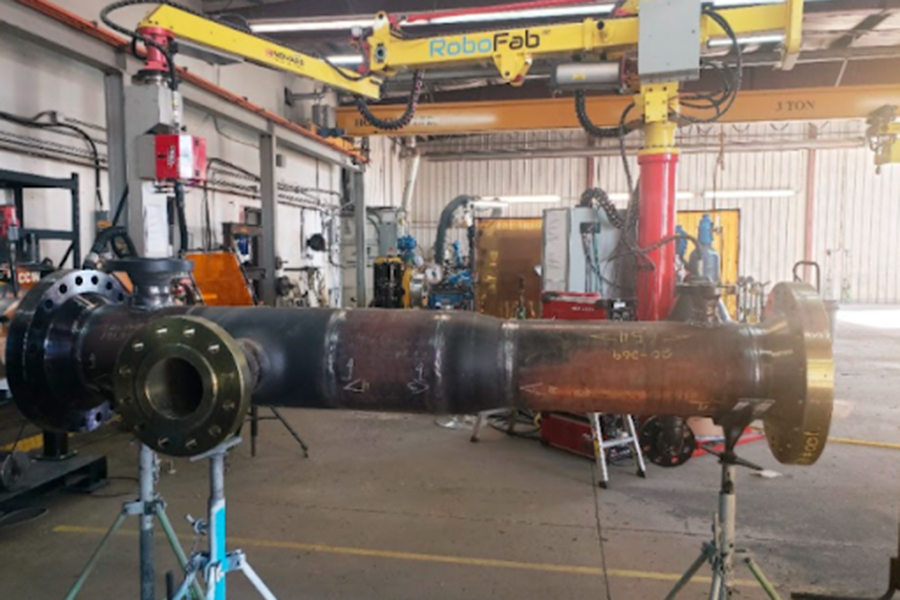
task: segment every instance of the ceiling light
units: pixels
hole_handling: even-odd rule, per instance
[[[613,201],[628,201],[630,197],[630,194],[626,192],[621,192],[619,193],[612,193],[608,194],[608,198]],[[689,200],[694,198],[696,196],[691,192],[677,192],[675,196],[676,200]]]
[[[504,21],[551,18],[571,16],[584,16],[610,14],[614,6],[608,3],[579,6],[529,9],[512,11],[480,12],[465,14],[438,16],[431,18],[416,19],[415,16],[407,22],[402,26],[441,25],[481,22]]]
[[[573,6],[563,6],[512,11],[479,12],[464,14],[449,14],[418,18],[414,13],[401,23],[404,27],[491,22],[586,16],[600,16],[610,14],[615,6],[611,1]],[[251,23],[251,28],[254,33],[282,33],[350,30],[357,27],[367,28],[374,26],[374,16],[354,16],[336,19],[309,19],[271,20]],[[780,4],[785,0],[716,0],[712,3],[718,7],[724,7],[765,4]],[[711,46],[729,46],[730,40],[712,41]]]
[[[329,62],[335,65],[342,66],[353,66],[362,64],[364,58],[360,55],[334,55],[326,57]]]
[[[488,196],[482,197],[482,200],[492,201],[511,204],[520,203],[557,203],[561,201],[561,196],[557,195],[524,195],[522,196]]]
[[[288,20],[251,23],[251,30],[255,33],[279,33],[300,32],[333,31],[350,30],[356,27],[371,27],[374,23],[374,18],[349,18],[345,19],[313,20]]]
[[[493,209],[503,209],[508,207],[508,203],[494,200],[477,200],[473,202],[472,201],[471,206],[476,209],[482,209],[486,210]]]
[[[704,198],[709,199],[742,199],[765,198],[788,198],[796,195],[795,191],[787,189],[779,190],[724,190],[708,191],[704,193]]]
[[[784,42],[784,36],[779,34],[772,34],[768,35],[763,35],[738,37],[738,41],[740,45],[753,45],[779,43]],[[709,40],[707,45],[711,48],[718,47],[729,47],[733,45],[731,38],[718,38]]]

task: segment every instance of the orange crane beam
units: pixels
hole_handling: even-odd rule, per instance
[[[470,134],[533,130],[580,129],[572,97],[540,99],[420,104],[415,119],[400,133],[404,135],[429,135]],[[741,92],[731,110],[722,117],[721,122],[800,121],[854,118],[865,118],[884,105],[900,105],[900,85],[861,86],[782,89],[774,90],[750,90]],[[631,96],[596,96],[588,99],[587,108],[592,120],[600,126],[616,126],[624,107],[633,100]],[[337,126],[346,130],[348,136],[395,135],[399,133],[379,130],[365,122],[354,107],[342,107],[337,110]],[[372,110],[380,119],[392,119],[401,115],[404,105],[372,106]]]

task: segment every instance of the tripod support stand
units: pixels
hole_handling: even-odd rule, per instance
[[[77,597],[107,545],[129,516],[140,516],[140,600],[156,600],[155,583],[154,544],[153,538],[154,521],[158,520],[182,570],[187,568],[188,560],[179,542],[166,512],[165,503],[156,490],[159,465],[156,453],[146,446],[141,444],[139,455],[139,496],[137,500],[124,504],[120,513],[91,556],[87,564],[64,600],[73,600]],[[195,581],[189,591],[193,593],[193,598],[203,598],[203,590]]]
[[[713,541],[704,543],[699,556],[670,591],[665,600],[673,600],[706,562],[711,566],[712,577],[709,600],[729,600],[733,595],[735,562],[740,561],[746,566],[770,600],[781,600],[777,592],[749,551],[735,548],[736,534],[736,475],[738,465],[761,471],[762,467],[738,457],[734,449],[743,431],[765,407],[748,405],[741,413],[736,414],[722,423],[725,436],[725,448],[721,453],[709,452],[718,456],[721,467],[721,480],[718,509],[713,524]]]
[[[276,598],[248,562],[242,550],[226,551],[226,512],[224,487],[225,457],[231,448],[241,443],[241,438],[235,437],[210,451],[192,458],[191,461],[209,460],[210,490],[207,521],[191,520],[195,533],[207,535],[209,543],[207,552],[194,552],[187,562],[184,581],[169,600],[184,600],[200,577],[206,582],[207,590],[202,597],[208,600],[226,600],[226,574],[241,570],[264,600],[276,600]]]

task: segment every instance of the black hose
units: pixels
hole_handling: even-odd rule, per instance
[[[180,247],[179,256],[182,257],[187,253],[189,244],[185,205],[185,193],[183,184],[177,181],[174,188],[175,194],[175,205],[177,214],[180,243]]]
[[[590,188],[582,194],[579,204],[582,207],[598,207],[604,210],[610,223],[616,228],[621,230],[625,227],[625,223],[620,214],[617,208],[609,198],[606,192],[600,188]]]
[[[689,123],[712,123],[717,121],[731,109],[742,87],[743,52],[736,34],[728,21],[722,15],[711,8],[707,7],[703,9],[703,14],[715,22],[724,31],[731,41],[733,50],[736,56],[735,66],[730,76],[725,74],[722,68],[710,63],[722,79],[722,88],[715,93],[705,93],[699,92],[683,95],[681,103],[684,107],[696,109],[712,109],[716,113],[710,117],[701,118],[680,114],[680,118]]]
[[[617,127],[602,127],[598,126],[592,121],[587,113],[586,100],[586,94],[584,90],[579,90],[575,92],[575,109],[578,120],[583,129],[589,134],[595,137],[611,139],[620,137],[624,135],[621,124]]]
[[[174,49],[163,45],[113,21],[108,17],[111,13],[117,10],[131,6],[152,4],[153,5],[168,5],[193,15],[202,16],[201,14],[186,6],[167,0],[119,0],[108,5],[101,10],[100,19],[109,28],[131,39],[142,42],[145,46],[152,47],[160,51],[166,59],[167,63],[169,82],[169,86],[172,91],[177,91],[179,83],[177,69],[174,62]]]
[[[105,252],[108,246],[118,258],[134,257],[138,256],[137,250],[125,227],[119,226],[112,226],[99,231],[83,263],[82,268],[87,269],[94,269],[98,266],[95,257],[98,257]]]
[[[424,82],[423,77],[423,71],[417,70],[414,75],[411,90],[407,102],[406,107],[402,115],[396,119],[391,120],[381,119],[375,116],[371,111],[364,97],[358,96],[354,99],[358,110],[368,124],[382,130],[393,131],[401,129],[405,127],[411,122],[415,115],[423,87]]]
[[[453,222],[453,216],[458,209],[464,207],[477,198],[467,195],[460,195],[449,202],[443,210],[440,216],[437,231],[434,258],[435,263],[442,266],[445,261],[445,257],[446,235]]]
[[[129,194],[129,188],[127,183],[120,198],[116,210],[112,223],[112,226],[116,226],[119,222],[123,213],[124,213],[124,209],[128,202]]]

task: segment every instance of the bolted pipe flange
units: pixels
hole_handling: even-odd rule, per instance
[[[764,312],[764,325],[773,335],[766,336],[765,353],[771,358],[762,368],[770,370],[768,397],[776,401],[763,417],[767,442],[776,459],[785,464],[811,465],[817,461],[826,446],[832,414],[834,389],[832,344],[830,330],[830,320],[823,303],[812,286],[802,283],[780,283],[772,290]]]
[[[62,432],[84,432],[94,430],[113,416],[110,405],[104,396],[84,383],[77,354],[76,337],[71,333],[79,329],[92,311],[101,306],[126,302],[128,295],[118,280],[110,274],[91,270],[68,270],[54,272],[41,280],[22,300],[10,325],[7,346],[8,381],[17,407],[30,421],[46,430]]]
[[[244,419],[250,404],[253,380],[247,360],[237,341],[219,326],[203,318],[180,316],[172,316],[155,319],[135,332],[125,344],[116,362],[114,375],[115,407],[127,426],[131,428],[142,442],[158,452],[176,456],[193,456],[210,450],[234,435]]]

